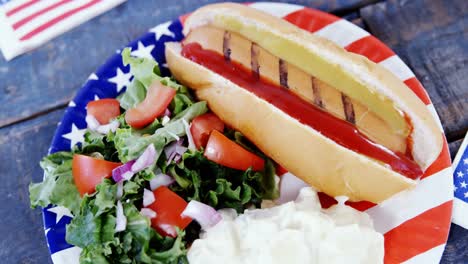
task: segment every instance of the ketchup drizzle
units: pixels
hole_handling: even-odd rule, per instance
[[[264,78],[260,77],[260,79],[242,65],[232,60],[228,61],[224,60],[223,56],[214,51],[208,50],[204,50],[199,43],[190,43],[183,45],[182,54],[186,58],[219,74],[243,88],[255,94],[264,100],[272,104],[303,124],[308,126],[319,132],[343,146],[354,151],[387,164],[395,171],[411,179],[418,179],[423,173],[420,167],[416,163],[403,153],[393,152],[386,148],[373,142],[368,138],[357,130],[355,126],[332,115],[307,102],[287,89],[279,86]]]

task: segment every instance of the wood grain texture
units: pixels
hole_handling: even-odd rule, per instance
[[[66,104],[90,74],[118,49],[146,32],[149,28],[166,21],[175,19],[180,15],[192,11],[202,5],[219,1],[208,0],[194,1],[185,0],[181,1],[158,1],[132,0],[64,34],[32,52],[19,57],[7,63],[0,55],[0,127],[26,119]],[[310,0],[288,1],[277,1],[280,2],[291,2],[328,11],[348,9],[354,6],[360,6],[373,1],[357,0],[314,1]],[[13,103],[17,107],[10,107]]]
[[[158,1],[132,0],[106,13],[53,40],[39,49],[6,63],[0,55],[0,182],[1,221],[0,230],[0,263],[52,263],[45,243],[41,210],[29,210],[28,184],[32,181],[37,182],[43,177],[38,162],[46,152],[58,122],[63,114],[62,106],[68,102],[90,74],[118,49],[133,39],[145,33],[148,28],[193,10],[199,6],[216,1],[210,0],[192,1],[188,0],[174,1],[164,0]],[[453,1],[452,7],[441,7],[443,1],[404,1],[413,8],[408,11],[398,9],[399,3],[392,1],[386,6],[378,4],[362,10],[364,22],[355,8],[379,1],[367,0],[300,0],[291,2],[339,14],[365,28],[366,23],[372,25],[370,29],[403,56],[423,82],[433,98],[439,112],[448,131],[453,131],[466,129],[466,119],[452,120],[445,115],[457,112],[457,108],[465,109],[467,88],[460,88],[462,83],[466,84],[466,47],[466,1]],[[467,243],[468,231],[453,225],[442,263],[468,263]],[[428,42],[435,55],[429,54],[432,50],[418,51],[424,41]],[[457,141],[449,145],[453,152],[457,147]],[[461,14],[465,14],[462,18],[449,18]],[[443,98],[450,99],[445,107]],[[445,15],[436,13],[444,9]],[[404,17],[398,19],[399,11]],[[394,25],[388,23],[396,20]]]
[[[395,1],[393,0],[365,7],[361,11],[361,16],[373,34],[389,46],[409,65],[428,92],[441,118],[446,135],[449,141],[456,140],[464,136],[468,128],[468,71],[468,0],[456,0],[450,1],[434,0]]]
[[[28,187],[31,181],[38,182],[42,179],[43,172],[39,165],[41,158],[46,155],[56,127],[64,112],[62,109],[32,120],[7,128],[0,129],[0,155],[2,159],[0,165],[0,194],[0,214],[1,218],[0,233],[0,255],[1,263],[51,263],[46,244],[42,222],[42,213],[40,209],[30,210]]]

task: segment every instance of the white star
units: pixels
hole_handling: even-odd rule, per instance
[[[94,95],[94,101],[100,100],[101,99],[97,96],[99,95]]]
[[[465,198],[468,198],[468,192],[465,192],[464,195]]]
[[[71,141],[70,145],[70,149],[71,148],[75,145],[80,142],[84,142],[84,135],[86,131],[86,128],[82,129],[78,129],[75,124],[72,124],[71,130],[72,131],[68,133],[61,136],[63,137],[70,140]]]
[[[77,104],[73,101],[70,101],[68,105],[70,107],[75,107],[76,105]]]
[[[465,174],[461,171],[458,171],[457,174],[457,176],[462,178],[464,175]]]
[[[44,230],[46,237],[51,228],[48,228]]]
[[[119,92],[130,83],[130,79],[132,76],[133,75],[129,72],[130,73],[125,73],[119,68],[117,68],[116,73],[117,74],[113,77],[108,79],[108,81],[113,83],[116,84],[117,88],[117,92]]]
[[[98,80],[99,79],[98,76],[94,73],[92,73],[88,78],[88,80]]]
[[[454,187],[454,191],[455,193],[457,189],[458,189],[456,185],[452,186]]]
[[[51,208],[47,209],[47,211],[51,212],[56,214],[56,223],[58,223],[60,221],[63,216],[73,217],[73,216],[69,210],[69,209],[66,208],[62,206],[58,206]]]
[[[154,49],[155,45],[149,45],[145,47],[142,43],[143,42],[138,42],[138,46],[137,49],[132,51],[131,54],[131,55],[136,57],[143,58],[153,59],[153,56],[151,55],[151,51]]]
[[[168,27],[171,25],[171,21],[168,21],[153,28],[148,31],[155,33],[155,38],[157,42],[161,36],[162,37],[164,35],[169,36],[174,38],[175,36],[173,32],[171,31],[170,31]]]
[[[468,158],[464,158],[466,159],[463,159],[464,164],[467,165],[468,165]]]
[[[466,185],[465,181],[461,181],[463,182],[460,182],[460,186],[463,188],[466,188],[467,187],[467,183]]]

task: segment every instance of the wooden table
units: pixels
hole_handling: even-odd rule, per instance
[[[159,1],[131,0],[109,12],[92,20],[46,44],[35,51],[8,62],[0,58],[0,218],[0,263],[51,263],[45,241],[40,209],[29,210],[28,184],[32,181],[38,182],[43,176],[38,161],[46,154],[51,139],[68,103],[90,74],[118,49],[156,24],[172,19],[197,7],[215,1],[163,0]],[[292,2],[323,10],[346,18],[369,31],[395,50],[415,73],[429,93],[440,116],[453,158],[468,127],[468,90],[468,1],[464,0],[423,0],[403,1],[339,0],[331,1],[305,0]],[[468,263],[468,231],[453,224],[442,263]]]

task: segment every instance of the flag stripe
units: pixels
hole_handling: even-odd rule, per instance
[[[31,0],[31,1],[24,3],[14,8],[9,11],[6,12],[6,16],[8,17],[11,16],[16,13],[34,4],[39,2],[41,0]]]
[[[403,262],[405,264],[419,264],[434,263],[434,259],[435,260],[441,259],[441,257],[445,248],[445,244],[442,244],[420,254],[413,257],[408,260]]]
[[[20,38],[21,41],[27,40],[50,27],[71,16],[102,1],[100,0],[93,0],[86,4],[73,9],[67,12],[66,12],[59,16],[54,18],[38,27],[33,30]]]
[[[404,62],[396,55],[394,55],[380,62],[379,64],[383,66],[395,75],[401,80],[404,81],[410,78],[414,77],[414,74]]]
[[[341,20],[338,17],[325,13],[321,11],[308,8],[305,8],[289,14],[283,17],[283,19],[307,31],[314,32],[336,21]]]
[[[385,254],[384,261],[386,264],[393,263],[401,263],[433,248],[444,244],[447,240],[450,224],[450,218],[452,207],[452,201],[447,201],[447,202],[439,206],[433,208],[407,221],[384,235],[385,241]],[[404,209],[404,205],[399,207]]]
[[[346,46],[345,48],[347,51],[362,55],[374,62],[377,63],[386,59],[394,55],[395,53],[383,43],[379,40],[373,36],[369,35],[358,40]]]
[[[338,45],[344,47],[360,39],[369,35],[370,34],[366,31],[343,19],[334,22],[320,29],[315,32],[316,35],[320,36],[332,41]]]
[[[252,3],[248,4],[249,6],[270,14],[277,17],[283,17],[298,10],[302,10],[303,6],[292,4],[285,5],[282,3],[259,2],[258,2],[256,3]]]
[[[421,99],[421,101],[427,105],[431,104],[431,102],[427,93],[424,89],[422,85],[416,77],[412,77],[404,81],[405,84]]]
[[[65,4],[59,6],[53,9],[46,13],[37,16],[27,23],[15,30],[15,35],[19,38],[29,33],[34,30],[38,27],[63,14],[69,11],[88,3],[93,0],[84,0],[80,1],[72,1]],[[38,10],[37,6],[34,6],[34,8],[30,8],[24,11]],[[57,26],[52,26],[50,30],[57,30]],[[56,1],[52,2],[48,2],[51,5],[56,3],[60,1]],[[18,14],[22,14],[22,12]],[[41,5],[42,7],[42,0]],[[31,15],[32,13],[28,14]],[[39,34],[42,35],[44,34]]]
[[[447,168],[451,168],[451,164],[450,162],[451,160],[448,145],[446,140],[444,138],[443,143],[442,151],[437,158],[426,170],[421,178],[422,179],[424,179],[430,177],[435,174]],[[441,136],[445,137],[443,134]]]
[[[374,223],[375,227],[378,232],[385,233],[405,222],[434,207],[444,203],[453,199],[453,193],[439,190],[448,190],[452,188],[452,181],[451,179],[452,171],[450,167],[420,181],[414,189],[402,192],[379,204],[366,211],[373,219],[380,219]]]
[[[30,15],[13,24],[13,29],[17,29],[23,25],[29,22],[35,18],[52,10],[58,7],[67,3],[71,2],[73,0],[63,0],[59,2],[57,2],[38,11],[37,12]]]

